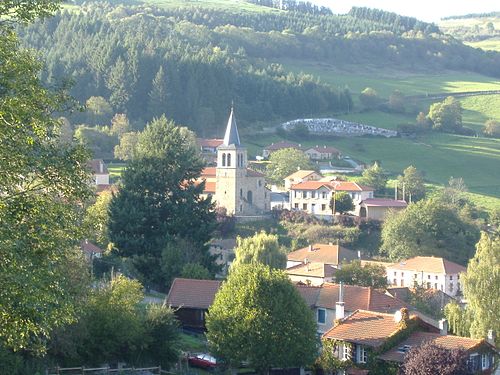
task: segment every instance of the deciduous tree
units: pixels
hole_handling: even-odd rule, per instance
[[[266,168],[266,172],[267,178],[275,184],[282,185],[284,178],[300,169],[308,170],[309,169],[314,169],[307,155],[303,152],[299,150],[291,148],[274,151],[269,158],[269,163]]]
[[[275,270],[261,264],[244,264],[231,270],[229,277],[219,290],[207,318],[207,337],[211,351],[231,366],[237,367],[242,361],[248,361],[251,367],[261,374],[266,374],[271,367],[299,367],[311,364],[317,355],[316,342],[316,326],[311,311],[283,271]]]
[[[403,175],[398,176],[398,188],[404,193],[403,200],[407,200],[412,202],[417,201],[425,197],[425,187],[423,178],[420,172],[413,166],[409,166],[403,171]]]
[[[441,102],[432,104],[429,109],[429,113],[428,116],[433,123],[433,129],[445,132],[455,132],[461,128],[462,128],[462,108],[460,102],[456,99],[450,96],[445,99]]]
[[[387,183],[387,172],[380,166],[378,162],[375,162],[372,166],[364,170],[362,174],[362,178],[360,182],[364,185],[370,187],[374,188],[376,192],[381,192],[384,190]]]
[[[338,212],[342,214],[343,214],[354,209],[354,205],[351,197],[347,192],[343,191],[338,191],[340,192],[335,192],[333,197],[331,199],[330,203],[330,207],[334,213]]]
[[[500,137],[500,121],[492,120],[487,120],[484,126],[483,132],[486,136],[493,137]]]
[[[134,132],[129,132],[123,134],[120,139],[120,143],[114,147],[114,157],[118,159],[126,161],[131,160],[134,156],[135,151],[138,141],[138,137],[139,137],[138,133]]]
[[[367,264],[361,266],[361,262],[356,260],[349,263],[341,265],[343,266],[337,270],[335,274],[336,282],[343,282],[349,285],[355,285],[378,288],[384,288],[387,286],[386,269],[382,266]]]
[[[272,234],[268,234],[263,231],[256,233],[254,236],[245,238],[238,237],[235,252],[236,257],[231,267],[237,267],[242,264],[264,264],[270,267],[280,269],[285,269],[287,258],[285,253],[278,243],[278,237]]]

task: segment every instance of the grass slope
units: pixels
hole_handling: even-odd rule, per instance
[[[471,42],[464,42],[464,44],[468,45],[475,48],[480,48],[484,50],[496,51],[500,52],[500,38],[490,38],[492,39],[481,40],[483,41]]]
[[[152,4],[159,7],[168,8],[193,7],[218,8],[225,9],[232,9],[240,11],[263,12],[279,12],[279,10],[272,8],[255,5],[242,0],[143,0],[143,2]]]

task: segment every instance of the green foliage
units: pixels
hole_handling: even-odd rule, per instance
[[[500,303],[500,295],[496,291],[500,290],[500,237],[496,236],[490,237],[487,233],[482,233],[481,237],[476,247],[476,253],[473,258],[469,261],[466,273],[462,275],[463,291],[464,297],[468,302],[467,311],[470,315],[471,322],[470,331],[471,336],[477,338],[482,338],[486,337],[488,330],[493,329],[495,333],[500,331],[500,322],[498,319],[496,311]]]
[[[104,97],[100,96],[92,96],[86,100],[86,106],[87,112],[91,113],[90,119],[94,125],[102,125],[108,123],[111,117],[112,113],[112,109],[109,103]]]
[[[197,263],[186,263],[183,267],[180,276],[184,278],[204,280],[211,279],[213,275],[211,273],[208,269]]]
[[[368,168],[363,171],[362,176],[360,183],[365,186],[372,187],[376,192],[380,192],[384,191],[387,183],[387,172],[380,166],[378,162],[375,162],[372,166]]]
[[[307,155],[303,152],[299,150],[291,148],[282,149],[272,153],[269,158],[269,163],[266,167],[266,175],[269,180],[275,184],[282,185],[284,178],[295,172],[299,169],[308,170],[314,169]]]
[[[490,137],[500,138],[500,122],[495,120],[487,120],[484,126],[483,133],[486,135]]]
[[[78,303],[85,288],[87,272],[75,248],[75,239],[81,238],[80,218],[81,214],[80,204],[90,196],[91,192],[87,183],[89,176],[84,168],[88,155],[81,147],[60,142],[61,123],[51,115],[70,104],[64,91],[51,92],[41,85],[39,75],[41,65],[31,53],[21,49],[14,33],[0,20],[0,119],[0,255],[0,346],[15,350],[25,349],[38,354],[44,352],[47,340],[52,334],[53,329],[74,321],[78,307]],[[42,1],[22,2],[5,1],[0,6],[0,16],[9,15],[22,21],[29,21],[38,14],[45,15],[55,7],[57,2]]]
[[[454,300],[446,305],[444,309],[444,313],[445,317],[449,323],[450,332],[458,336],[469,337],[470,335],[470,315],[467,310],[463,309]]]
[[[109,206],[112,198],[112,194],[108,192],[102,192],[97,198],[94,204],[88,207],[86,210],[83,222],[86,233],[86,239],[87,239],[96,244],[102,248],[106,248],[109,242],[108,236]]]
[[[128,132],[123,134],[120,138],[119,144],[115,146],[114,151],[114,157],[118,159],[126,161],[131,160],[134,156],[136,147],[138,142],[139,134],[135,132]]]
[[[111,120],[111,133],[115,135],[120,139],[121,139],[124,134],[128,132],[130,132],[130,124],[126,114],[120,113],[116,113]]]
[[[413,166],[409,166],[403,171],[403,175],[398,176],[398,188],[405,192],[405,196],[402,197],[402,199],[411,202],[417,201],[425,197],[425,187],[423,178],[420,172]]]
[[[338,191],[340,192],[335,192],[335,193],[330,202],[330,207],[332,210],[332,212],[338,212],[342,214],[343,214],[354,209],[354,205],[351,197],[348,193],[343,191]]]
[[[362,266],[360,261],[356,260],[346,264],[343,264],[341,269],[338,269],[335,275],[336,282],[343,282],[349,285],[356,285],[368,287],[381,288],[387,287],[387,281],[385,267],[377,265],[367,264]]]
[[[244,238],[237,236],[237,246],[235,250],[235,259],[231,267],[234,268],[238,267],[243,264],[263,264],[272,268],[281,269],[286,268],[287,257],[285,251],[280,246],[278,242],[278,236],[261,231],[260,233],[256,233],[253,237]]]
[[[383,225],[382,232],[382,245],[380,251],[394,260],[398,260],[418,256],[439,256],[464,265],[472,255],[472,250],[479,237],[479,230],[469,217],[462,215],[458,207],[445,202],[437,197],[410,204],[407,209],[399,213],[395,212],[388,216]]]
[[[441,102],[432,104],[429,109],[428,117],[433,123],[433,129],[440,131],[454,133],[462,128],[462,109],[460,101],[450,96]]]
[[[19,0],[4,0],[0,5],[0,17],[8,17],[8,19],[24,22],[29,22],[41,17],[46,17],[52,15],[55,11],[59,9],[59,4],[63,1],[59,0],[33,0],[20,2]]]
[[[154,285],[164,290],[173,277],[178,276],[184,263],[199,263],[211,270],[214,266],[206,245],[215,227],[215,215],[211,201],[200,197],[204,186],[195,184],[195,180],[200,174],[203,164],[194,147],[194,135],[185,128],[181,128],[162,117],[149,124],[139,138],[135,157],[128,165],[122,176],[123,186],[113,198],[110,205],[109,234],[110,239],[115,245],[117,254],[130,260],[137,274],[146,285]],[[181,242],[191,251],[180,254],[174,248]],[[175,260],[183,259],[182,264],[171,260],[172,256]],[[174,273],[165,272],[166,268]]]
[[[207,318],[207,337],[211,351],[231,366],[236,367],[243,361],[248,361],[250,366],[260,373],[265,373],[272,367],[298,367],[312,364],[316,356],[316,325],[311,311],[283,271],[273,269],[261,264],[246,264],[232,269],[227,280],[218,291]]]
[[[326,371],[334,371],[345,370],[353,365],[352,360],[347,360],[339,359],[338,355],[341,349],[340,346],[347,345],[351,345],[349,343],[331,339],[322,339],[322,345],[321,354],[316,361],[316,364],[322,369]]]
[[[89,127],[84,125],[80,125],[76,128],[75,135],[75,139],[83,146],[84,146],[92,152],[94,158],[101,158],[108,159],[113,157],[113,150],[118,143],[118,139],[115,135],[111,134],[108,127]]]
[[[366,87],[361,93],[359,97],[360,101],[365,108],[375,108],[381,101],[376,90],[372,89],[374,88]]]
[[[303,240],[307,243],[327,243],[331,242],[333,243],[338,241],[342,244],[347,245],[351,245],[357,241],[361,234],[360,228],[352,227],[345,227],[338,225],[333,226],[330,224],[326,225],[322,224],[287,224],[286,227],[289,231],[291,236],[299,240]]]

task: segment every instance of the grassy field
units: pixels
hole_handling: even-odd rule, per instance
[[[189,7],[206,7],[224,9],[234,9],[246,11],[257,12],[280,12],[277,9],[259,6],[246,2],[243,0],[143,0],[143,2],[153,4],[157,6],[166,8]]]
[[[487,39],[482,41],[474,42],[464,42],[464,44],[468,45],[475,48],[480,48],[484,50],[487,50],[496,51],[500,52],[500,39],[498,38],[493,38],[491,39]]]
[[[284,59],[279,61],[287,69],[297,73],[301,72],[312,74],[323,82],[336,87],[348,86],[355,97],[366,87],[372,87],[383,97],[388,97],[396,88],[406,95],[414,95],[432,93],[492,90],[500,90],[500,80],[474,73],[454,72],[443,72],[438,74],[424,73],[411,73],[393,70],[384,70],[362,66],[351,66],[349,70],[345,68],[339,69],[331,65],[309,61]]]

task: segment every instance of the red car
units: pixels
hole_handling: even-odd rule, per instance
[[[217,366],[217,362],[216,358],[215,358],[209,354],[203,353],[199,354],[197,354],[188,356],[188,362],[190,366],[202,368],[207,369],[213,369]]]

